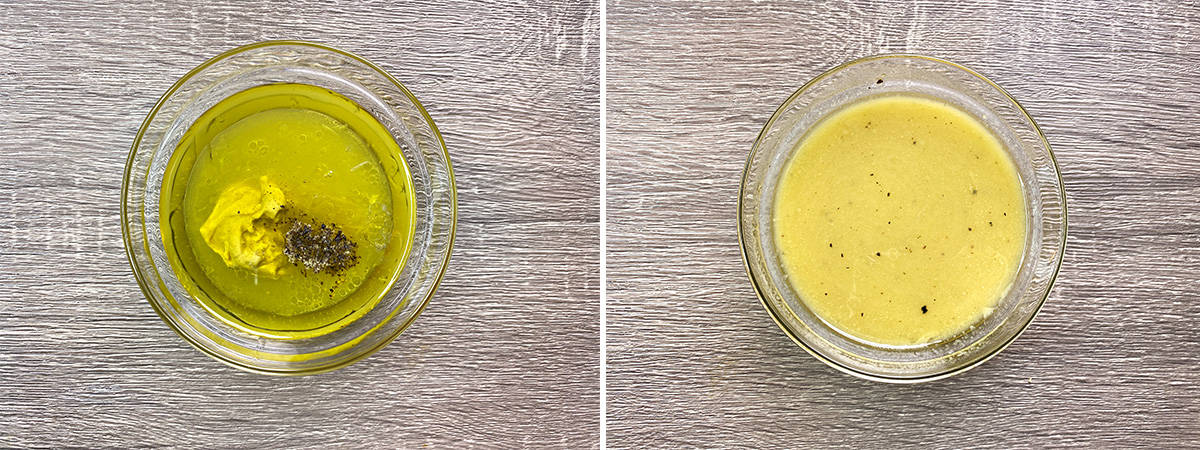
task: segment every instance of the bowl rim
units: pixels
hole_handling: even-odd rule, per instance
[[[381,67],[350,52],[319,43],[300,40],[265,40],[244,45],[225,51],[208,59],[185,74],[172,84],[159,98],[143,121],[133,141],[127,156],[123,177],[120,202],[122,237],[129,265],[145,298],[162,321],[194,348],[227,365],[247,372],[271,375],[296,376],[316,374],[336,370],[354,363],[378,351],[389,344],[405,331],[426,308],[443,280],[453,253],[453,246],[456,235],[458,218],[457,186],[449,153],[442,135],[436,124],[425,108],[406,86]],[[451,211],[446,254],[438,268],[429,292],[425,295],[416,311],[389,336],[350,358],[332,364],[296,371],[266,369],[232,360],[214,352],[201,345],[170,318],[154,300],[149,285],[154,284],[136,264],[137,258],[131,246],[135,244],[131,234],[129,197],[131,176],[134,166],[135,157],[148,127],[166,101],[188,80],[219,61],[240,53],[261,48],[287,45],[308,47],[339,54],[363,64],[396,86],[416,108],[436,138],[446,164]],[[144,237],[140,244],[149,252],[148,237]],[[144,204],[135,208],[144,211]]]
[[[776,109],[757,135],[744,165],[738,193],[737,208],[737,231],[743,266],[758,299],[773,321],[791,340],[815,358],[844,373],[867,380],[900,384],[912,384],[943,379],[969,370],[992,358],[1013,343],[1032,323],[1048,299],[1061,268],[1068,234],[1068,217],[1067,198],[1060,167],[1050,144],[1041,129],[1028,112],[1011,94],[985,76],[965,66],[941,58],[909,53],[884,53],[854,59],[842,63],[817,75],[796,90]],[[985,82],[1014,104],[1022,115],[1027,119],[1047,152],[1056,176],[1058,192],[1062,199],[1061,214],[1062,232],[1055,255],[1054,268],[1046,288],[1037,303],[1033,313],[1011,336],[993,350],[960,367],[945,371],[917,377],[903,377],[880,375],[842,364],[824,356],[801,338],[783,322],[779,315],[783,313],[774,309],[766,299],[763,288],[750,266],[742,214],[752,161],[760,149],[760,144],[767,132],[787,107],[816,83],[851,66],[866,62],[893,58],[920,59],[946,65],[964,72]]]

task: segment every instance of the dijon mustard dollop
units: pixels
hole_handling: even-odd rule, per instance
[[[258,180],[232,185],[221,193],[211,213],[200,228],[200,234],[211,249],[219,255],[228,267],[245,269],[272,277],[280,275],[280,271],[287,261],[284,251],[283,234],[276,229],[276,220],[286,201],[281,189],[262,175]]]

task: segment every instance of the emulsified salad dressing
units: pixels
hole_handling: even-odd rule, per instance
[[[927,98],[900,95],[867,99],[826,116],[799,144],[780,178],[774,198],[773,233],[780,260],[790,284],[812,312],[839,330],[866,341],[887,345],[912,346],[940,340],[964,331],[988,315],[1011,286],[1023,254],[1027,221],[1020,181],[1015,166],[996,137],[976,119],[949,104]]]

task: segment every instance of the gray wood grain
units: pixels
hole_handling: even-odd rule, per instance
[[[592,447],[599,441],[599,7],[593,2],[476,3],[446,0],[397,4],[301,1],[277,4],[233,2],[18,2],[0,2],[0,446],[101,446],[438,447],[481,446]],[[252,41],[284,38],[312,40],[343,48],[380,64],[413,90],[442,130],[456,170],[461,210],[451,268],[429,308],[397,341],[363,361],[332,374],[286,379],[241,373],[195,351],[161,322],[141,295],[127,263],[120,236],[118,200],[125,157],[139,125],[159,96],[181,75],[217,53]]]
[[[1200,112],[1200,9],[1195,2],[914,2],[670,2],[610,0],[607,9],[607,413],[608,445],[621,449],[647,446],[864,447],[1200,447]],[[755,136],[779,104],[808,79],[846,60],[883,52],[915,52],[954,60],[984,73],[1018,98],[1037,120],[1056,151],[1066,184],[1070,217],[1068,246],[1058,284],[1032,327],[1002,354],[974,370],[944,381],[914,386],[879,385],[840,374],[804,352],[779,331],[759,304],[742,268],[736,234],[736,198],[742,168]]]

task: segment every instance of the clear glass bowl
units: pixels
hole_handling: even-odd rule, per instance
[[[147,299],[164,321],[188,342],[210,356],[238,368],[254,372],[285,375],[317,373],[343,367],[385,346],[407,328],[427,305],[447,269],[455,233],[457,211],[455,183],[448,153],[439,131],[421,104],[405,87],[379,67],[350,53],[318,44],[292,41],[272,41],[247,45],[216,56],[185,75],[165,93],[146,118],[131,148],[123,181],[121,210],[124,242],[132,269]],[[387,292],[372,309],[354,321],[325,335],[300,339],[276,339],[240,330],[219,319],[185,289],[167,259],[159,223],[160,195],[166,168],[181,137],[200,115],[226,97],[252,87],[276,83],[301,83],[324,87],[355,101],[392,133],[411,172],[416,212],[412,250]]]
[[[738,205],[738,232],[747,273],[762,303],[777,324],[800,346],[822,361],[846,373],[872,380],[902,383],[922,382],[946,377],[978,365],[1010,344],[1030,323],[1046,299],[1061,264],[1067,225],[1065,195],[1059,171],[1049,144],[1027,112],[1001,88],[972,70],[944,60],[914,55],[880,55],[852,61],[825,72],[800,88],[775,112],[756,139],[744,170]],[[1013,286],[990,315],[957,336],[926,345],[906,348],[870,344],[847,336],[813,314],[783,276],[770,228],[775,187],[786,162],[809,130],[830,113],[863,99],[901,93],[935,98],[953,105],[974,116],[1000,139],[1019,171],[1029,219],[1024,254]]]

